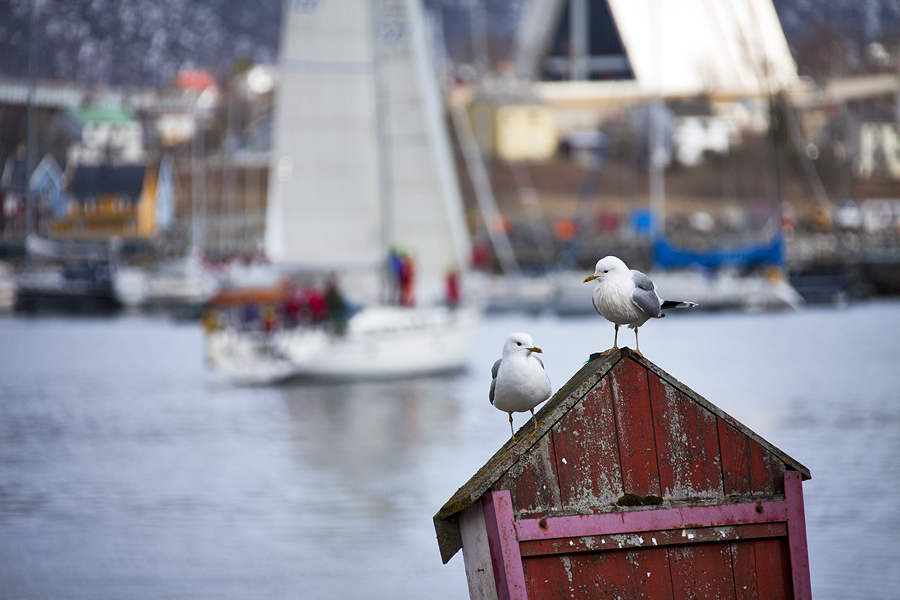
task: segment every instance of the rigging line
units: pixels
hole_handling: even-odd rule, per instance
[[[772,138],[772,105],[776,95],[776,91],[780,91],[781,85],[777,84],[778,90],[774,90],[772,62],[769,58],[765,43],[765,33],[755,6],[751,0],[746,6],[750,14],[751,26],[756,35],[751,36],[745,35],[744,30],[738,26],[739,46],[743,50],[744,58],[759,86],[760,92],[765,94],[769,101],[769,133],[766,137],[766,148],[770,154],[768,158],[772,163],[771,170],[767,172],[768,179],[774,176],[774,181],[770,183],[771,208],[773,213],[779,215],[777,225],[770,223],[768,229],[781,230],[780,220],[782,193],[777,148]],[[737,15],[734,3],[729,3],[728,7],[732,15],[732,19],[737,23],[741,22]]]
[[[770,98],[773,94],[773,66],[772,62],[769,58],[765,42],[765,32],[760,22],[759,15],[753,4],[751,2],[749,9],[756,31],[758,35],[756,47],[760,54],[759,61],[752,60],[752,57],[749,58],[757,78],[763,79],[764,87]],[[751,50],[748,42],[747,52],[749,56]],[[779,84],[776,86],[780,89],[782,86]]]
[[[508,275],[520,276],[520,270],[513,250],[509,240],[505,233],[495,230],[493,225],[498,222],[500,215],[480,151],[477,144],[473,130],[463,107],[459,106],[450,106],[451,118],[459,140],[468,172],[475,190],[476,199],[485,221],[488,234],[502,269]]]
[[[377,145],[377,160],[379,216],[379,233],[381,248],[380,264],[382,264],[380,278],[382,300],[388,300],[391,294],[390,257],[391,249],[394,242],[394,207],[392,172],[393,168],[391,140],[388,135],[388,120],[390,116],[390,104],[392,99],[385,79],[386,61],[384,45],[377,35],[380,23],[385,17],[384,1],[371,4],[369,16],[371,32],[369,41],[371,45],[372,61],[371,82],[374,100],[375,130]]]
[[[782,113],[785,117],[791,138],[805,175],[813,190],[815,198],[828,212],[830,216],[834,233],[840,244],[842,253],[846,255],[851,251],[841,231],[836,225],[837,221],[834,210],[817,170],[811,159],[806,152],[806,148],[798,122],[786,95],[782,94],[779,97]]]
[[[584,222],[589,221],[592,202],[597,196],[603,170],[605,166],[608,148],[608,142],[605,135],[601,132],[597,132],[597,144],[593,150],[589,164],[581,186],[575,208],[573,210],[572,220],[579,226]],[[557,262],[557,270],[572,267],[577,257],[581,240],[584,234],[581,232],[576,236],[574,244],[564,245]]]
[[[534,186],[526,165],[520,161],[511,161],[509,165],[512,172],[520,201],[526,214],[526,219],[530,228],[533,240],[536,246],[545,272],[549,272],[553,263],[552,254],[552,242],[547,234],[546,229],[540,227],[540,223],[546,223],[545,216],[541,210],[539,196]]]
[[[739,72],[738,60],[734,55],[733,49],[725,35],[722,25],[722,17],[714,4],[709,0],[704,0],[703,5],[705,12],[710,23],[713,27],[714,33],[719,42],[720,47],[723,48],[736,74]],[[742,46],[746,45],[746,40],[739,25],[737,28],[739,38],[738,45]],[[739,23],[739,21],[734,13],[733,6],[729,1],[724,2],[731,8],[732,18],[734,22]]]

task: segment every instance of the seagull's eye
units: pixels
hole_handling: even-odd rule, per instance
[[[517,342],[517,346],[522,346],[522,343],[521,342]]]
[[[607,273],[609,272],[608,268],[607,270],[604,270],[603,273]]]

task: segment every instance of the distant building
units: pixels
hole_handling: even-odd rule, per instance
[[[725,154],[729,151],[730,144],[731,128],[727,120],[713,114],[710,105],[706,103],[676,103],[668,105],[674,115],[675,123],[674,135],[675,157],[680,164],[686,166],[696,166],[702,163],[706,152]]]
[[[900,128],[894,118],[880,120],[866,120],[859,123],[859,160],[857,166],[857,174],[864,179],[900,179]]]
[[[554,155],[558,145],[556,125],[552,111],[533,95],[527,91],[498,82],[490,85],[483,84],[477,96],[473,99],[470,109],[475,135],[482,151],[508,161],[545,160]]]
[[[141,122],[131,112],[120,108],[90,107],[69,109],[60,113],[51,127],[52,135],[66,146],[66,163],[76,163],[86,165],[98,165],[106,162],[120,164],[132,163],[137,164],[143,163],[146,157],[143,132]]]
[[[103,239],[115,236],[127,239],[151,237],[172,226],[174,219],[174,177],[172,160],[168,158],[162,161],[158,167],[152,167],[142,164],[115,164],[105,163],[94,165],[75,164],[66,169],[64,191],[68,199],[68,205],[64,216],[51,224],[51,233],[56,238]]]
[[[174,177],[172,159],[164,159],[158,166],[148,164],[142,122],[128,109],[103,106],[66,109],[58,114],[51,126],[51,134],[57,146],[65,149],[66,166],[62,184],[62,201],[55,204],[53,212],[55,218],[47,225],[48,233],[57,238],[102,239],[116,236],[128,239],[150,237],[172,226],[173,219]]]

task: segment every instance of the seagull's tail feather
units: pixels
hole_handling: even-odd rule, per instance
[[[662,302],[661,309],[684,308],[692,308],[698,306],[698,304],[693,302],[683,301],[673,301],[667,300]]]

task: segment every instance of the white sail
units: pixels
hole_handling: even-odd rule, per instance
[[[440,292],[447,271],[464,271],[469,253],[469,243],[463,218],[459,192],[443,118],[441,100],[427,47],[422,10],[417,0],[310,0],[286,2],[281,54],[281,74],[274,130],[275,138],[265,241],[266,254],[277,264],[288,267],[338,271],[353,277],[358,286],[360,273],[369,273],[369,286],[379,278],[390,247],[404,248],[414,256],[420,299],[431,299]]]
[[[274,124],[275,143],[271,173],[265,244],[267,254],[276,263],[293,266],[332,268],[337,264],[373,262],[381,248],[379,233],[377,134],[375,125],[374,72],[371,21],[367,10],[348,10],[349,2],[285,2],[286,17],[282,38],[279,85]],[[368,3],[354,3],[365,8]]]

